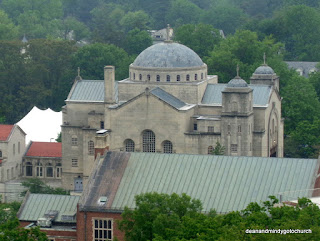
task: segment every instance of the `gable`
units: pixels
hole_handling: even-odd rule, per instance
[[[14,125],[0,125],[0,141],[7,141],[9,137],[11,132],[13,131]]]

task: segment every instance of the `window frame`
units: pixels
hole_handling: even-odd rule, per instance
[[[112,218],[103,218],[93,217],[92,220],[92,235],[93,241],[109,241],[113,240],[114,236],[113,235],[113,224],[114,222]],[[109,222],[111,222],[110,226],[109,227]]]

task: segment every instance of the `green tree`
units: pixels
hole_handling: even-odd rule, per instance
[[[201,24],[194,25],[192,24],[187,24],[179,27],[175,30],[175,40],[187,46],[192,49],[202,58],[209,55],[209,52],[213,50],[215,45],[216,45],[221,41],[221,37],[218,30],[213,28],[211,25]]]
[[[14,24],[8,16],[4,11],[0,9],[0,40],[15,40],[18,38],[19,28],[16,26]]]
[[[61,32],[62,33],[57,34],[57,36],[61,37],[66,40],[70,39],[70,38],[75,40],[78,41],[85,38],[88,39],[89,39],[90,35],[90,32],[88,27],[83,23],[77,20],[76,18],[72,17],[68,17],[62,20],[59,28]]]
[[[104,66],[109,65],[114,65],[116,68],[116,79],[125,79],[128,75],[128,67],[132,60],[124,50],[114,45],[108,44],[97,43],[82,47],[74,56],[73,65],[81,68],[81,74],[82,78],[91,79],[104,79],[104,75],[103,70]]]
[[[26,187],[27,189],[28,190],[21,193],[21,194],[23,197],[26,193],[28,191],[32,193],[52,194],[61,195],[69,195],[70,193],[70,192],[61,188],[53,188],[47,185],[42,181],[38,178],[31,178],[22,182],[22,186]]]
[[[125,43],[124,44],[124,48],[128,54],[133,55],[137,55],[147,48],[152,45],[152,39],[148,32],[146,31],[142,31],[136,28],[130,31],[129,32],[126,37]]]
[[[119,23],[123,28],[125,32],[129,32],[131,30],[135,29],[144,30],[148,29],[148,25],[150,21],[148,14],[141,10],[134,12],[129,12],[125,14],[122,18]]]
[[[225,151],[225,147],[221,145],[219,141],[218,142],[217,140],[216,145],[212,152],[212,155],[224,155]]]

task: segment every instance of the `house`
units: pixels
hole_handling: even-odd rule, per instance
[[[318,66],[318,62],[297,61],[296,61],[286,61],[285,63],[287,64],[290,69],[294,69],[300,76],[303,76],[307,78],[309,77],[309,75],[318,71],[317,64]]]
[[[170,194],[175,193],[180,194],[185,193],[193,198],[200,199],[203,205],[203,211],[208,212],[213,208],[219,213],[242,210],[251,202],[259,202],[266,201],[269,195],[275,195],[278,199],[282,194],[282,201],[296,199],[300,197],[311,197],[316,194],[312,191],[320,186],[319,170],[320,164],[320,159],[304,159],[280,158],[202,155],[130,152],[107,152],[105,156],[98,157],[96,161],[91,175],[80,200],[77,215],[77,223],[78,241],[99,239],[99,232],[104,232],[100,240],[111,240],[116,237],[122,241],[125,235],[118,230],[116,220],[120,219],[125,206],[135,208],[135,196],[147,192],[154,192]],[[284,193],[290,193],[285,199]]]
[[[97,153],[102,153],[106,150],[136,152],[207,154],[212,152],[218,142],[225,147],[225,155],[238,156],[283,157],[283,120],[281,116],[281,98],[279,92],[279,78],[273,70],[265,63],[256,69],[248,83],[239,76],[239,69],[235,78],[226,83],[218,83],[218,75],[207,75],[207,66],[195,52],[186,46],[168,40],[164,42],[153,45],[142,52],[129,67],[129,77],[123,80],[115,81],[115,70],[113,66],[105,66],[104,71],[104,80],[85,80],[79,75],[76,79],[65,102],[63,109],[62,140],[62,159],[63,171],[62,182],[63,188],[81,192],[89,177]]]
[[[7,181],[15,179],[20,176],[21,171],[21,167],[22,157],[25,151],[25,139],[26,133],[17,125],[8,125],[0,124],[0,182],[3,183]]]
[[[32,178],[36,177],[39,178],[51,186],[56,187],[61,187],[62,165],[62,144],[57,142],[36,142],[30,141],[28,146],[27,146],[25,155],[23,156],[22,167],[22,177],[27,178]]]
[[[35,194],[27,193],[27,194],[23,202],[17,215],[20,222],[20,226],[26,228],[33,227],[37,225],[40,226],[40,230],[46,233],[48,237],[49,241],[75,241],[77,236],[76,223],[76,217],[77,205],[80,197],[78,196],[61,195],[43,194]]]

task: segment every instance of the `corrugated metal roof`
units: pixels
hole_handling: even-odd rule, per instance
[[[298,194],[292,194],[292,198],[311,195],[306,189],[312,189],[319,165],[319,161],[315,159],[264,158],[260,157],[240,157],[224,156],[177,154],[141,153],[127,153],[109,152],[105,159],[97,165],[89,181],[92,185],[88,185],[84,193],[87,198],[82,199],[81,206],[88,209],[108,209],[122,210],[126,206],[134,208],[135,204],[134,197],[139,194],[148,192],[188,194],[193,198],[201,199],[205,212],[215,208],[218,213],[244,209],[251,202],[267,201],[269,195],[276,195],[281,192],[301,190]],[[109,201],[107,205],[98,205],[97,200],[102,196],[107,196]],[[118,180],[109,188],[105,188],[105,184],[101,185],[101,180]]]
[[[202,104],[221,105],[222,103],[222,91],[226,88],[227,84],[208,84],[204,95],[202,100]],[[268,105],[269,98],[271,93],[271,87],[266,85],[248,85],[249,87],[253,89],[253,105],[256,106],[264,106]]]
[[[23,207],[18,217],[19,220],[30,221],[37,221],[39,217],[43,217],[46,212],[50,210],[56,210],[59,212],[57,218],[54,220],[57,222],[61,222],[61,216],[68,213],[73,212],[73,213],[77,211],[77,204],[80,198],[79,196],[60,195],[44,194],[30,194],[22,206]],[[65,222],[67,221],[62,221]]]
[[[104,80],[79,80],[77,82],[69,100],[70,101],[86,101],[91,102],[89,101],[98,102],[102,102],[104,101],[105,89],[105,84]],[[114,92],[115,96],[115,101],[118,102],[118,83],[119,82],[115,81]]]
[[[175,108],[178,109],[186,105],[186,103],[185,103],[179,99],[170,94],[158,87],[153,89],[150,92],[157,97],[165,102],[169,104]]]

